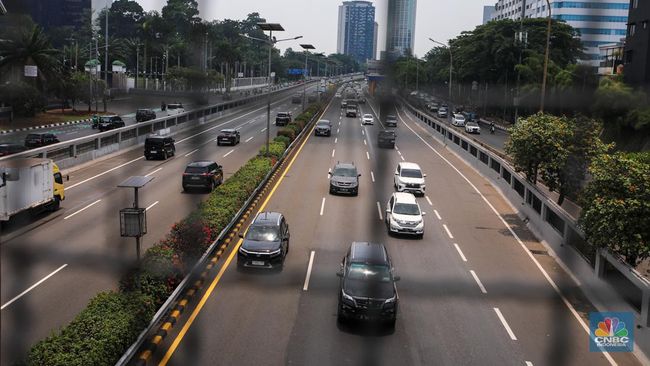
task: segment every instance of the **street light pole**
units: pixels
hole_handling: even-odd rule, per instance
[[[301,44],[300,46],[304,49],[305,53],[305,67],[303,73],[303,101],[302,110],[304,111],[306,108],[306,87],[308,68],[308,58],[309,50],[312,50],[316,48],[313,45],[309,44]]]
[[[544,114],[545,102],[545,97],[547,80],[548,70],[549,55],[550,49],[551,25],[551,10],[550,1],[546,0],[547,4],[548,12],[546,46],[544,62],[544,68],[542,84],[541,92],[540,107],[540,112]]]
[[[431,38],[429,38],[430,41],[448,48],[450,57],[449,78],[449,87],[448,85],[449,93],[449,100],[451,103],[452,97],[452,91],[453,71],[453,56],[452,52],[451,47],[450,45],[446,45],[440,42],[436,41]]]

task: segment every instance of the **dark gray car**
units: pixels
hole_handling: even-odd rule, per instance
[[[331,136],[331,122],[328,120],[319,120],[315,128],[315,135],[318,136]]]
[[[343,194],[358,195],[359,189],[359,179],[360,175],[356,167],[353,163],[342,163],[338,162],[329,174],[330,176],[330,186],[329,190],[330,194]]]
[[[253,222],[247,231],[242,244],[239,249],[237,254],[239,267],[266,268],[281,268],[289,250],[289,238],[290,240],[289,226],[285,218],[281,213],[275,212],[261,212],[255,218]]]

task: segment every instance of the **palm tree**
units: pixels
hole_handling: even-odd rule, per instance
[[[38,67],[38,81],[41,86],[46,80],[55,78],[61,66],[59,58],[60,51],[51,47],[49,39],[40,26],[33,24],[25,24],[14,34],[8,39],[0,40],[0,70],[8,70],[10,77],[13,81],[17,81],[21,80],[22,71],[25,65],[34,65]]]

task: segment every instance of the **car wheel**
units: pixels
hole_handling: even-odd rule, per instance
[[[147,155],[145,155],[145,159],[148,160],[150,160],[150,157]]]
[[[387,321],[386,324],[390,329],[394,329],[396,324],[396,318],[397,317],[393,318]]]
[[[215,183],[213,180],[210,182],[209,191],[212,192],[213,192],[215,188]]]
[[[182,187],[184,192],[188,192],[188,187],[184,185]]]
[[[58,196],[55,196],[53,202],[51,203],[50,210],[51,211],[53,212],[58,210],[60,207],[60,200]]]
[[[164,151],[163,154],[163,160],[167,160],[168,156],[168,155],[166,151]]]
[[[416,237],[418,239],[423,239],[424,235],[423,233],[421,234],[417,234]]]
[[[341,310],[340,305],[338,306],[337,315],[337,322],[340,324],[344,323],[346,319],[342,311]]]

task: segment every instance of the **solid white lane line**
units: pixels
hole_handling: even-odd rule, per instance
[[[439,220],[443,220],[442,219],[440,215],[437,210],[434,209],[434,212],[436,216]]]
[[[467,260],[458,244],[457,243],[453,243],[454,246],[458,252],[461,258],[464,262],[467,262]]]
[[[228,153],[227,152],[224,156],[223,154],[224,159],[226,157],[235,151],[235,149],[230,150]]]
[[[432,206],[433,206],[432,202],[429,197],[430,196],[427,196],[425,197],[428,203]]]
[[[362,135],[365,135],[365,132],[362,128]]]
[[[533,363],[529,361],[525,361],[525,365],[528,366],[533,366]]]
[[[511,339],[512,340],[516,341],[517,339],[504,317],[499,309],[495,307],[496,308],[493,308],[502,324],[506,330]]]
[[[487,292],[485,288],[480,280],[476,274],[475,271],[471,270],[470,271],[470,272],[473,277],[478,285],[480,289],[483,294],[486,294]]]
[[[366,155],[368,160],[370,160],[369,152],[366,151]]]
[[[405,158],[404,157],[400,155],[401,160],[404,161],[405,161]]]
[[[383,221],[382,211],[380,202],[377,202],[377,207],[380,221]]]
[[[310,254],[310,256],[307,271],[306,276],[303,287],[303,291],[307,291],[308,289],[311,274],[312,270],[315,253],[316,252],[312,250]]]
[[[434,148],[422,137],[407,124],[398,112],[399,119],[402,119],[404,125],[410,130],[431,150],[463,178],[474,191],[479,194],[488,207],[489,207],[516,240],[524,252],[531,260],[535,265],[549,284],[554,290],[582,328],[584,332],[590,335],[590,328],[582,318],[575,308],[563,294],[555,282],[525,245],[518,235],[489,201],[467,177],[447,159]],[[612,366],[618,365],[617,363],[608,352],[601,352]],[[427,130],[427,135],[432,136]]]
[[[322,202],[320,210],[320,216],[323,216],[324,211],[324,207],[326,199],[324,196],[322,199]]]
[[[268,129],[266,127],[262,129],[261,132],[264,132]]]
[[[338,139],[339,138],[335,138],[335,145],[337,143]]]
[[[78,214],[95,205],[100,202],[101,202],[101,199],[99,199],[81,209],[63,218],[66,220]]]
[[[2,310],[26,294],[57,273],[61,270],[65,268],[68,264],[63,265],[40,280],[12,299],[0,307],[0,310]]]
[[[159,168],[145,175],[147,177],[148,177],[163,169],[162,167],[160,168]]]
[[[371,179],[374,184],[375,180],[374,174],[371,170]]]
[[[148,211],[159,203],[159,201],[155,201],[155,202],[148,206],[145,210]]]
[[[199,149],[196,149],[186,154],[185,153],[185,157],[187,157],[197,152]]]
[[[450,239],[453,239],[454,238],[452,234],[446,224],[443,224],[443,226],[446,232]]]
[[[130,164],[137,161],[144,159],[144,156],[137,158],[122,164],[91,177],[86,179],[82,181],[69,186],[65,187],[66,190],[69,190],[75,187],[85,183],[99,177]]]
[[[401,151],[398,151],[398,153],[401,157],[402,155]]]
[[[334,157],[335,153],[335,149],[333,149],[331,156],[332,157]]]
[[[364,141],[364,145],[366,145],[367,147],[367,143],[365,139],[362,141]]]
[[[246,140],[245,141],[246,143],[250,141],[255,137],[253,136],[252,136]]]

